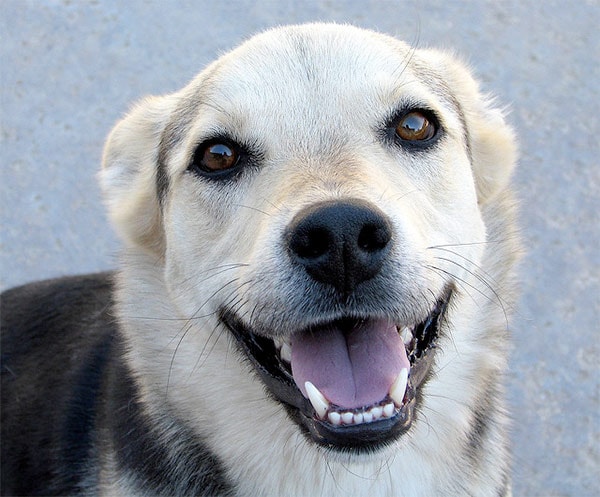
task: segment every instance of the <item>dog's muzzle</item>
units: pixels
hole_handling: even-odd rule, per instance
[[[226,309],[221,309],[221,320],[232,332],[273,396],[286,406],[291,417],[319,444],[342,450],[373,450],[392,441],[408,430],[413,420],[418,389],[426,379],[431,366],[439,326],[452,292],[449,285],[437,300],[430,304],[430,312],[421,322],[399,323],[385,317],[361,315],[346,307],[339,319],[319,322],[284,337],[273,329],[271,338],[255,333],[240,317]],[[333,287],[340,302],[361,298],[361,284],[375,278],[382,270],[393,239],[392,226],[386,216],[375,207],[359,201],[319,203],[301,211],[290,224],[284,236],[290,258],[298,271],[304,271],[315,284]]]

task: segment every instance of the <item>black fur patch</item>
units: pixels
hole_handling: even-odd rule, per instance
[[[140,488],[144,494],[155,495],[187,495],[204,496],[227,495],[233,494],[231,487],[226,481],[218,461],[209,451],[203,442],[174,415],[166,412],[158,419],[152,419],[140,398],[134,380],[122,363],[110,373],[113,378],[112,384],[119,383],[120,387],[115,395],[110,396],[103,409],[104,423],[112,437],[111,444],[116,452],[118,464]]]
[[[163,406],[155,406],[154,412],[162,412],[153,419],[147,415],[131,373],[123,361],[123,344],[118,327],[113,317],[112,274],[100,274],[46,281],[12,289],[2,294],[2,392],[1,415],[2,420],[1,495],[76,495],[98,483],[99,464],[103,451],[110,447],[116,454],[120,472],[139,484],[141,493],[172,495],[229,495],[231,491],[218,461],[207,449],[204,443]]]
[[[196,114],[199,104],[199,100],[184,100],[176,110],[172,114],[169,122],[161,134],[156,161],[156,167],[155,180],[157,197],[161,206],[164,205],[164,201],[169,189],[168,162],[172,149],[180,144],[193,119]]]
[[[83,436],[90,423],[90,406],[98,388],[98,379],[85,379],[82,385],[77,384],[86,373],[81,369],[96,348],[116,331],[110,315],[112,285],[108,274],[46,281],[16,288],[3,293],[1,297],[2,400],[1,404],[2,430],[1,487],[3,495],[64,495],[75,491],[78,477],[65,477],[71,470],[65,471],[64,455],[70,452],[80,456],[89,450],[89,437]],[[74,426],[66,425],[69,417]]]

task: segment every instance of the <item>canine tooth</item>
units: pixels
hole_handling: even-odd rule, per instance
[[[393,416],[395,411],[395,407],[393,403],[389,403],[385,405],[383,409],[383,416],[389,418]]]
[[[276,337],[272,339],[277,350],[280,350],[282,347],[284,343],[283,339],[278,337]]]
[[[373,421],[373,414],[369,411],[367,411],[363,413],[363,422],[368,423]]]
[[[336,425],[336,426],[341,424],[342,420],[341,419],[341,415],[337,412],[333,411],[328,413],[328,418],[331,424]]]
[[[383,412],[383,408],[378,406],[374,407],[369,411],[372,413],[374,421],[380,418],[381,418]]]
[[[309,400],[314,408],[317,415],[321,420],[326,418],[327,411],[329,408],[329,403],[323,395],[310,381],[305,381],[305,387]]]
[[[280,355],[281,359],[282,359],[288,363],[291,363],[292,354],[292,350],[290,345],[286,342],[284,342],[281,347],[280,351]]]
[[[342,420],[344,423],[345,424],[352,424],[354,418],[354,414],[351,412],[343,412],[341,416]]]
[[[408,377],[408,368],[403,368],[400,372],[398,376],[392,385],[390,389],[389,395],[397,406],[401,408],[403,401],[406,390]]]
[[[354,413],[353,420],[354,424],[359,424],[363,423],[363,413],[356,413],[355,415]]]
[[[413,338],[413,334],[409,327],[403,327],[400,333],[401,338],[402,340],[405,345],[409,345]]]

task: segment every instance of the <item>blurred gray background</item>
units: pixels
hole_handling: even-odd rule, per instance
[[[105,217],[95,178],[104,139],[114,122],[141,96],[178,90],[209,61],[259,30],[275,25],[318,20],[348,22],[392,34],[418,45],[453,48],[473,66],[484,87],[512,109],[509,119],[518,132],[522,154],[515,180],[522,203],[522,228],[529,254],[522,265],[523,295],[513,321],[515,347],[510,367],[510,401],[514,415],[515,496],[600,496],[600,320],[599,256],[600,164],[599,129],[600,43],[600,5],[598,1],[416,1],[244,1],[116,1],[0,0],[1,141],[0,170],[1,233],[0,283],[3,288],[41,278],[114,267],[119,245]]]

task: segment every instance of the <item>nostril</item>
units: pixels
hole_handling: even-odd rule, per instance
[[[330,239],[330,234],[326,228],[318,227],[307,229],[299,229],[290,240],[290,249],[299,257],[305,259],[316,259],[326,254],[329,250],[331,242]]]
[[[391,239],[391,230],[387,224],[388,223],[379,223],[375,224],[367,224],[363,226],[358,236],[357,242],[358,248],[366,252],[373,253],[383,250],[387,245]]]

